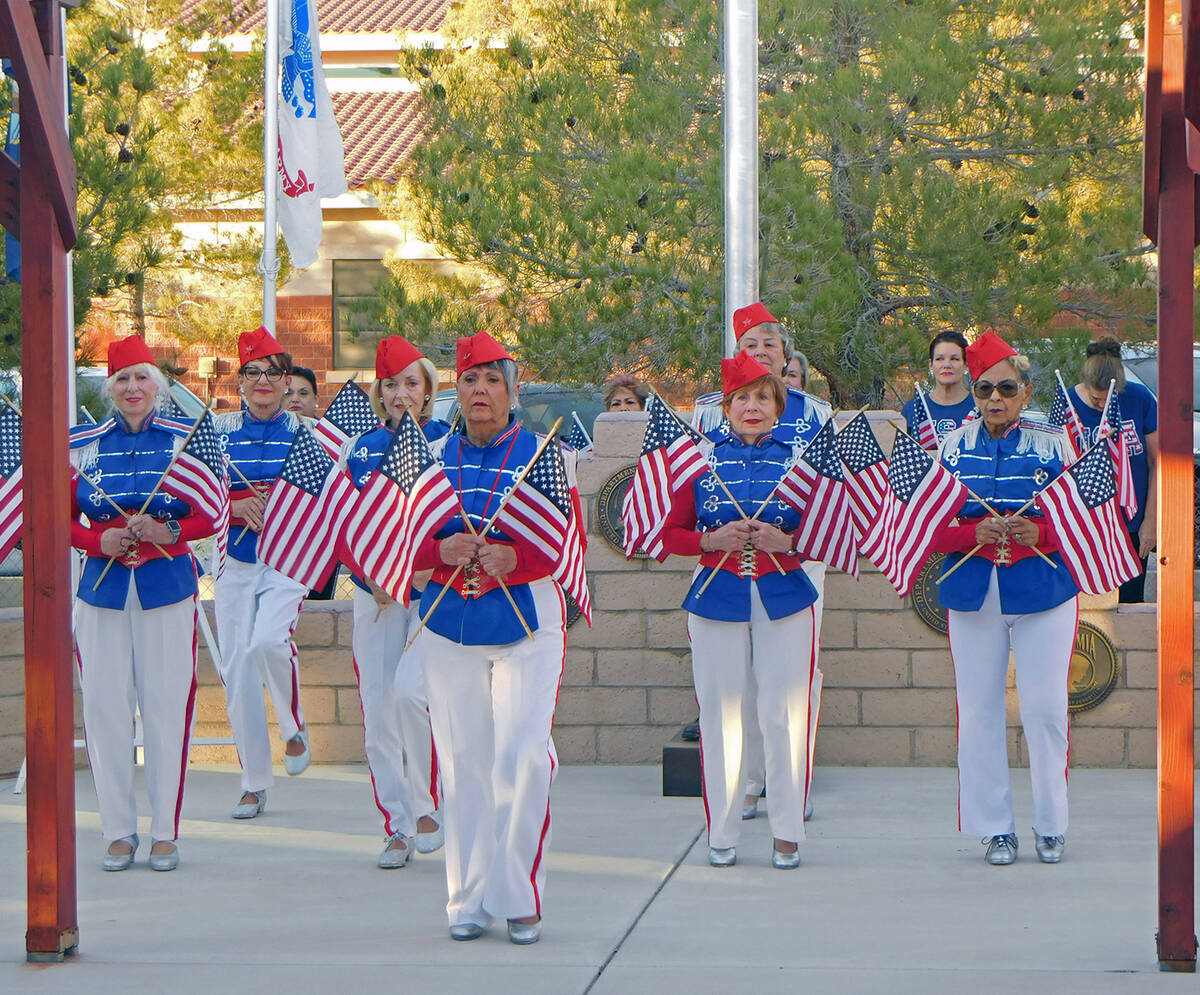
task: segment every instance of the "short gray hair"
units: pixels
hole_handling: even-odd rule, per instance
[[[154,411],[161,411],[170,396],[170,388],[165,374],[154,364],[147,362],[140,362],[119,370],[105,379],[103,386],[103,397],[110,413],[116,409],[112,397],[112,389],[118,376],[127,370],[145,372],[158,389],[153,404]]]

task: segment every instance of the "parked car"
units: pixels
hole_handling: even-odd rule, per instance
[[[530,382],[520,384],[517,415],[523,427],[537,433],[547,433],[558,417],[564,419],[559,431],[564,438],[570,432],[573,413],[578,416],[588,434],[592,434],[594,420],[604,409],[602,393],[593,386],[572,386],[549,383]],[[433,417],[451,423],[459,410],[456,391],[452,388],[439,391],[434,403]]]

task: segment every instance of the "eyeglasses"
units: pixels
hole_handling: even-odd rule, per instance
[[[990,397],[994,391],[998,392],[1002,398],[1014,398],[1020,390],[1022,385],[1015,379],[1007,379],[996,383],[986,380],[982,380],[975,383],[972,388],[975,398],[986,399]]]
[[[269,382],[276,383],[284,376],[284,371],[277,367],[271,366],[264,369],[252,366],[246,366],[240,371],[240,375],[250,382],[259,382],[264,375]]]

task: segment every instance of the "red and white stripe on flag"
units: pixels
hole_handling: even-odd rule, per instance
[[[296,434],[264,512],[264,524],[258,543],[259,558],[266,564],[306,587],[319,587],[325,583],[335,563],[336,543],[355,494],[353,484],[344,470],[335,462],[307,428],[302,427]]]
[[[929,555],[934,538],[940,529],[955,516],[966,500],[967,488],[906,434],[898,432],[888,468],[888,486],[878,517],[862,543],[862,552],[876,564],[902,597],[910,593],[917,574]]]
[[[923,449],[930,451],[936,451],[939,447],[940,442],[937,431],[932,418],[927,399],[923,391],[918,386],[916,393],[922,418],[918,427],[918,442]]]
[[[0,485],[0,561],[9,554],[20,540],[23,526],[23,468],[19,465]]]
[[[859,412],[836,436],[837,447],[844,470],[844,478],[857,540],[860,545],[880,513],[887,489],[887,461],[866,418]]]
[[[406,411],[378,466],[360,492],[347,521],[344,540],[347,555],[354,567],[396,601],[409,605],[415,557],[419,547],[460,509],[459,497],[441,465],[432,456],[427,441],[411,414]]]
[[[1112,590],[1141,573],[1142,567],[1116,502],[1117,492],[1111,455],[1107,446],[1093,446],[1074,464],[1063,472],[1041,492],[1038,500],[1057,535],[1060,552],[1080,590],[1090,594],[1101,594]]]
[[[777,496],[801,512],[801,520],[793,536],[797,552],[809,559],[817,560],[858,577],[858,552],[849,501],[837,452],[832,422],[826,422],[776,488]]]

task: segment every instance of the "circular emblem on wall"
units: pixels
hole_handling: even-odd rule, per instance
[[[606,541],[618,551],[624,552],[621,510],[625,494],[636,471],[636,464],[630,464],[614,472],[602,485],[595,498],[595,515],[601,534]],[[644,558],[646,554],[640,550],[634,556]]]
[[[936,582],[940,575],[945,554],[941,553],[933,553],[919,572],[912,591],[912,603],[917,615],[928,627],[942,635],[948,635],[948,610],[941,604],[939,596],[939,586]]]
[[[1107,698],[1116,684],[1119,667],[1115,647],[1107,635],[1091,622],[1081,621],[1078,625],[1069,668],[1068,683],[1069,708],[1071,712],[1081,712],[1095,707]]]

